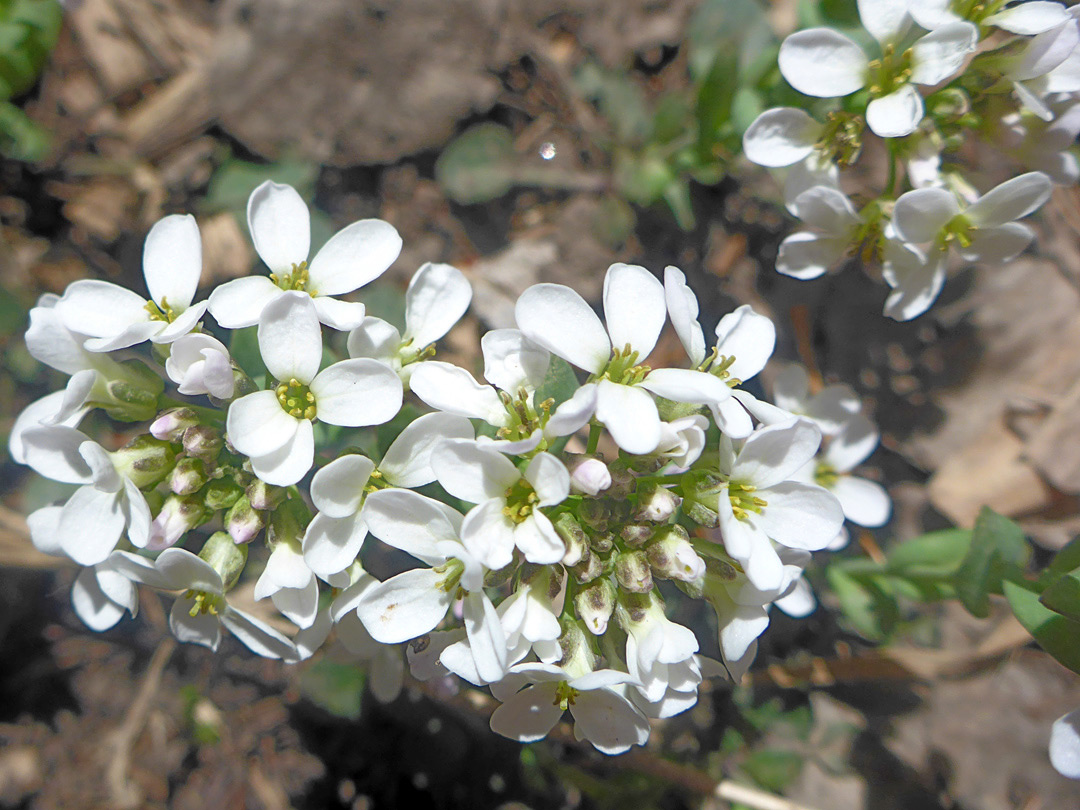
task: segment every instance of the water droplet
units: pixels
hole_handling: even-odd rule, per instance
[[[557,151],[556,146],[551,142],[546,142],[540,146],[539,153],[540,157],[545,160],[551,160],[556,157]]]

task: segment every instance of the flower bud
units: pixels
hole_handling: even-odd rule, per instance
[[[251,508],[262,511],[271,511],[284,501],[287,494],[286,488],[271,485],[259,479],[255,479],[248,485],[246,492]]]
[[[168,484],[170,489],[174,494],[183,496],[195,493],[205,485],[208,479],[204,463],[199,459],[185,456],[178,459],[168,478]]]
[[[224,446],[224,442],[219,431],[204,425],[196,425],[189,428],[184,432],[182,440],[185,453],[191,456],[201,458],[210,463],[214,462]]]
[[[634,514],[635,520],[649,521],[657,523],[663,523],[669,520],[679,506],[680,499],[669,490],[656,484],[638,488],[638,505]]]
[[[306,528],[312,517],[311,512],[303,501],[297,498],[293,498],[285,501],[276,508],[270,516],[267,540],[271,546],[281,542],[301,542]]]
[[[588,549],[586,549],[582,558],[578,563],[570,567],[569,570],[579,584],[583,584],[591,581],[602,575],[604,567],[603,561],[599,556]]]
[[[264,527],[264,517],[263,513],[254,509],[246,496],[241,496],[233,505],[225,515],[224,524],[233,541],[238,544],[244,544],[249,543],[255,539]]]
[[[607,488],[606,493],[609,497],[617,501],[621,501],[627,497],[634,488],[635,484],[635,479],[632,473],[628,470],[620,466],[612,465],[609,468],[612,481],[611,485]]]
[[[214,511],[231,508],[244,493],[244,489],[229,478],[218,478],[210,481],[200,493],[207,508]]]
[[[186,496],[169,495],[165,500],[161,510],[151,523],[149,547],[156,550],[167,548],[174,545],[189,531],[210,519],[213,515],[204,506],[198,495]]]
[[[171,471],[175,463],[175,452],[169,443],[155,438],[149,434],[143,434],[136,437],[124,447],[110,454],[111,459],[118,472],[141,489],[147,489],[162,481]]]
[[[214,533],[205,543],[198,556],[211,566],[221,577],[226,591],[234,586],[238,580],[246,564],[248,553],[247,546],[235,544],[228,532],[220,531]]]
[[[610,472],[606,464],[598,458],[592,457],[583,457],[572,469],[570,482],[572,491],[594,496],[611,486],[612,480]]]
[[[620,536],[625,543],[632,548],[637,548],[645,544],[654,535],[654,527],[631,523],[624,525],[620,531]]]
[[[614,565],[614,573],[619,584],[623,589],[635,593],[646,593],[652,590],[653,586],[652,576],[645,551],[636,550],[617,554]]]
[[[552,522],[556,532],[566,545],[567,549],[562,561],[565,565],[572,566],[577,564],[582,558],[587,549],[588,538],[578,522],[570,512],[562,512],[556,516]]]
[[[121,371],[122,376],[110,379],[104,384],[105,400],[99,404],[110,417],[119,421],[129,422],[146,421],[154,418],[158,410],[157,406],[158,398],[164,389],[164,381],[140,361],[132,361],[116,365]]]
[[[149,431],[155,438],[169,442],[179,441],[187,428],[197,425],[199,421],[198,416],[193,409],[186,407],[180,407],[161,413],[150,426]]]
[[[593,653],[588,634],[581,626],[581,622],[564,616],[560,621],[562,632],[558,641],[563,654],[560,664],[566,671],[586,673],[594,670],[598,663],[598,657]]]
[[[672,579],[688,582],[694,581],[705,575],[706,563],[694,550],[686,531],[682,526],[674,525],[661,528],[657,535],[646,547],[646,555],[654,576],[663,579]]]
[[[597,531],[603,531],[607,529],[609,518],[609,511],[605,500],[587,498],[582,500],[578,508],[578,516],[583,523]]]
[[[614,546],[614,535],[608,532],[594,534],[590,541],[590,546],[592,550],[600,554],[606,554],[610,552]]]
[[[616,590],[608,577],[602,577],[597,579],[578,592],[575,598],[574,603],[577,615],[591,633],[598,636],[603,635],[616,605]]]

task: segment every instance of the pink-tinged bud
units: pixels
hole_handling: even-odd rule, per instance
[[[652,590],[653,586],[652,576],[646,553],[640,550],[621,553],[616,556],[614,567],[614,572],[619,584],[624,590],[636,593],[646,593]]]
[[[208,462],[214,462],[225,445],[220,431],[204,425],[197,425],[189,428],[183,434],[182,440],[185,453],[190,456],[201,458]]]
[[[241,496],[225,515],[224,525],[235,544],[246,544],[251,542],[257,537],[264,527],[264,518],[263,513],[254,509],[246,496]]]
[[[259,479],[255,479],[246,489],[246,494],[252,508],[261,511],[270,511],[274,509],[284,501],[288,491],[284,488],[268,484]]]
[[[149,489],[165,479],[171,471],[175,463],[176,454],[170,443],[155,438],[148,434],[142,434],[132,439],[127,445],[109,455],[117,471],[141,489]]]
[[[159,440],[172,442],[179,441],[183,434],[188,428],[198,424],[198,417],[193,409],[185,407],[180,407],[161,413],[151,424],[149,430],[150,434]]]
[[[152,550],[160,550],[173,546],[189,531],[212,517],[212,513],[206,510],[201,500],[194,496],[182,497],[170,494],[166,499],[162,508],[157,517],[151,522],[150,537],[147,547]]]
[[[639,497],[637,509],[634,516],[637,520],[664,523],[668,521],[678,508],[681,500],[669,490],[657,485],[652,485],[643,491],[639,489]]]
[[[574,603],[577,614],[590,632],[597,636],[603,635],[606,630],[616,604],[616,589],[607,576],[596,580],[584,588],[575,596]]]
[[[593,496],[597,495],[611,486],[612,480],[611,474],[606,464],[597,458],[584,458],[572,468],[570,483],[573,491]]]
[[[190,495],[198,491],[208,480],[204,464],[200,459],[189,457],[180,457],[169,476],[168,483],[170,490],[177,495]]]
[[[577,583],[582,584],[589,582],[600,576],[603,572],[603,560],[597,555],[586,549],[582,559],[576,564],[570,567],[569,570],[574,577]]]
[[[673,579],[685,582],[693,582],[703,577],[706,571],[706,563],[694,550],[687,533],[683,527],[675,525],[663,528],[646,548],[647,559],[655,577],[663,579]]]
[[[632,548],[639,548],[654,536],[655,527],[638,524],[626,524],[620,530],[619,534],[626,545]]]

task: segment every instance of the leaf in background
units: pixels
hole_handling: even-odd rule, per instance
[[[869,640],[877,641],[882,639],[885,633],[879,619],[882,614],[882,594],[864,580],[854,577],[838,564],[832,564],[826,570],[827,580],[838,599],[842,610],[854,629]]]
[[[751,753],[742,764],[742,768],[760,787],[775,793],[783,793],[786,789],[798,776],[802,768],[804,760],[800,754],[790,751],[767,749]]]
[[[1059,551],[1049,565],[1044,575],[1046,579],[1051,580],[1071,571],[1080,568],[1080,536],[1077,536],[1063,547]]]
[[[32,120],[19,108],[8,102],[0,101],[0,154],[11,159],[24,162],[36,162],[42,160],[47,156],[50,144],[50,133]]]
[[[773,37],[763,6],[758,0],[704,0],[694,14],[688,27],[688,66],[692,78],[696,83],[704,80],[721,54],[732,54],[740,68],[744,68]]]
[[[400,332],[404,332],[405,326],[405,301],[404,292],[398,284],[381,279],[366,285],[357,291],[356,299],[365,304],[367,315],[380,318],[394,326]]]
[[[257,326],[232,330],[229,348],[230,355],[237,365],[253,380],[257,380],[267,375],[267,369],[262,359],[258,343]]]
[[[698,132],[697,144],[700,157],[704,160],[716,159],[712,147],[720,140],[721,128],[730,120],[733,102],[737,87],[739,69],[737,52],[733,50],[725,50],[718,53],[711,68],[699,87],[697,96],[696,117]]]
[[[685,231],[689,231],[694,228],[695,220],[690,194],[689,182],[683,178],[677,178],[664,189],[663,198],[670,208],[678,226]]]
[[[976,520],[970,547],[956,574],[956,592],[962,603],[976,617],[985,618],[989,613],[989,592],[1001,593],[1001,579],[1008,570],[1022,569],[1030,555],[1030,550],[1022,530],[1016,524],[984,506]]]
[[[572,397],[574,393],[580,386],[576,374],[568,362],[552,354],[549,365],[544,379],[536,391],[533,401],[538,404],[550,398],[554,400],[553,410]]]
[[[654,127],[642,88],[628,77],[626,72],[605,69],[593,63],[586,63],[574,74],[574,83],[585,97],[596,103],[600,112],[609,123],[618,142],[624,145],[642,144]]]
[[[341,663],[321,659],[302,671],[300,683],[303,693],[317,705],[336,716],[352,720],[358,719],[362,711],[362,701],[366,680],[366,672],[355,664]]]
[[[511,132],[504,127],[491,123],[483,123],[470,128],[449,144],[439,157],[435,166],[436,179],[445,192],[455,201],[462,204],[470,204],[486,202],[505,195],[515,183],[518,157],[515,152]]]
[[[888,550],[886,570],[890,573],[905,576],[929,576],[948,577],[954,574],[968,553],[971,543],[972,531],[960,529],[949,529],[928,533],[901,543]]]
[[[274,164],[261,164],[230,158],[220,165],[211,178],[206,195],[200,202],[201,209],[209,213],[227,211],[234,213],[245,225],[247,200],[254,189],[268,179],[293,186],[304,200],[310,200],[313,196],[319,169],[317,164],[301,161],[284,160]],[[313,252],[316,243],[313,238]]]
[[[688,103],[680,94],[670,93],[662,96],[658,101],[653,115],[650,139],[653,143],[663,144],[668,143],[685,135],[689,127],[692,114]]]
[[[3,0],[0,4],[0,101],[4,101],[25,92],[32,87],[55,45],[62,22],[62,8],[56,0]]]
[[[1040,600],[1046,607],[1071,619],[1080,622],[1080,569],[1060,577],[1044,590]],[[1076,641],[1080,645],[1080,637]]]
[[[1006,580],[1002,584],[1002,589],[1016,617],[1047,653],[1074,672],[1080,674],[1080,623],[1072,620],[1045,607],[1039,600],[1039,594],[1034,585],[1026,582],[1015,582]]]

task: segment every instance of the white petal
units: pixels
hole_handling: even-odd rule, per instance
[[[726,660],[740,660],[769,625],[768,613],[764,607],[732,605],[730,618],[720,627],[719,638],[722,653]]]
[[[240,398],[230,404],[226,419],[226,429],[229,441],[242,454],[250,457],[266,455],[280,449],[290,442],[298,429],[299,420],[284,411],[274,391],[259,391]]]
[[[821,487],[789,481],[785,481],[770,487],[764,497],[768,502],[760,516],[761,526],[770,538],[784,546],[814,551],[823,549],[833,540],[843,524],[844,514],[841,505],[833,495]]]
[[[909,13],[920,26],[928,30],[933,30],[943,25],[962,19],[949,8],[951,0],[910,0],[909,7]]]
[[[365,320],[366,310],[364,303],[341,301],[337,299],[325,296],[318,296],[312,299],[320,322],[334,329],[341,331],[351,331],[361,326]]]
[[[1056,720],[1051,729],[1049,748],[1049,755],[1051,763],[1058,772],[1070,779],[1080,779],[1080,710],[1075,710]]]
[[[307,260],[310,248],[310,215],[307,206],[295,189],[288,185],[278,184],[268,180],[255,189],[250,196],[247,205],[248,226],[256,251],[265,264],[275,273],[292,271],[293,266]]]
[[[466,631],[478,674],[485,682],[493,682],[499,680],[506,674],[507,664],[506,638],[498,615],[490,600],[483,592],[468,593],[464,601],[463,616]]]
[[[308,289],[314,294],[329,296],[339,295],[353,291],[382,275],[399,256],[402,245],[402,240],[396,229],[387,222],[375,218],[354,222],[337,233],[321,248],[310,264]]]
[[[886,267],[893,278],[889,282],[894,288],[887,299],[884,309],[884,314],[898,321],[906,321],[914,318],[926,311],[938,297],[946,279],[945,262],[946,252],[936,251],[926,260],[898,246],[890,248],[887,244],[886,251]]]
[[[915,83],[930,86],[939,84],[957,73],[961,68],[967,56],[974,51],[978,41],[978,28],[969,22],[953,22],[937,28],[919,39],[912,46],[912,70],[911,81]]]
[[[415,638],[433,630],[443,618],[454,599],[453,589],[448,593],[442,586],[445,575],[430,569],[415,569],[398,575],[367,590],[358,604],[357,612],[365,627],[375,640],[385,644],[400,643]]]
[[[818,155],[813,154],[804,160],[789,167],[785,173],[783,181],[783,197],[786,205],[790,211],[792,203],[803,192],[816,186],[827,186],[839,188],[839,171],[835,163],[822,161]]]
[[[251,651],[265,658],[293,660],[297,657],[296,648],[288,638],[261,620],[242,611],[227,606],[220,621],[230,632],[235,637]]]
[[[265,306],[259,319],[258,338],[261,356],[272,377],[284,382],[295,379],[304,384],[310,383],[318,372],[322,357],[322,334],[314,304],[310,296],[299,291],[286,291]]]
[[[251,457],[252,468],[256,476],[267,483],[279,486],[290,486],[300,481],[310,469],[314,460],[314,441],[312,424],[309,419],[293,420],[296,426],[295,433],[283,447],[270,453]]]
[[[879,432],[870,419],[859,412],[849,417],[840,432],[833,437],[825,453],[825,459],[837,472],[846,473],[865,460],[879,444]]]
[[[603,294],[604,312],[612,346],[618,351],[628,345],[637,352],[639,361],[644,361],[654,348],[667,318],[667,311],[663,285],[645,267],[617,263],[610,266],[605,276]]]
[[[544,738],[559,720],[563,712],[555,698],[556,683],[531,686],[510,696],[492,712],[489,723],[492,730],[505,737],[522,742],[533,742]]]
[[[575,719],[575,735],[588,741],[601,752],[612,755],[624,752],[634,745],[644,745],[648,739],[650,728],[648,720],[626,699],[610,689],[597,689],[580,693],[575,703],[571,705],[571,712]]]
[[[498,570],[511,563],[513,550],[516,544],[516,525],[502,512],[506,502],[494,498],[483,502],[469,511],[462,524],[461,531],[462,542],[469,553],[490,570]]]
[[[722,317],[716,328],[717,348],[719,353],[728,357],[734,356],[735,360],[727,369],[731,376],[742,381],[750,380],[761,371],[771,356],[775,347],[776,329],[771,319],[754,311],[750,305],[742,305],[732,312]]]
[[[90,486],[84,486],[75,491],[63,508],[56,530],[63,551],[80,565],[95,565],[104,561],[114,549],[124,530],[125,520],[118,494],[100,491]]]
[[[803,280],[809,280],[819,277],[843,258],[849,247],[849,237],[824,236],[810,231],[802,231],[791,234],[782,241],[776,260],[776,270],[782,274]]]
[[[158,333],[150,335],[152,341],[160,344],[171,343],[187,335],[193,330],[208,308],[208,302],[204,301],[193,305],[179,313],[172,322],[167,323]]]
[[[375,463],[367,457],[356,454],[347,454],[333,461],[316,472],[311,482],[310,493],[313,502],[320,513],[332,518],[344,518],[356,513],[359,509],[369,477],[375,468]]]
[[[193,300],[202,270],[202,246],[198,226],[193,215],[177,215],[165,216],[153,226],[146,238],[143,254],[143,270],[151,298],[160,305],[166,304],[175,309],[186,309]]]
[[[526,469],[524,476],[534,489],[539,499],[538,506],[552,506],[562,502],[569,495],[570,483],[569,473],[561,461],[550,453],[541,452],[532,459]]]
[[[1080,41],[1080,35],[1075,24],[1065,24],[1053,28],[1036,36],[1030,40],[1022,53],[1008,70],[1008,76],[1017,81],[1023,81],[1040,77],[1048,73],[1068,58]]]
[[[395,416],[401,408],[403,391],[400,379],[394,371],[379,361],[366,358],[358,358],[338,362],[319,373],[310,384],[310,389],[315,398],[318,419],[332,424],[349,427],[356,427],[383,424]]]
[[[366,523],[355,514],[341,519],[330,518],[325,513],[318,513],[310,522],[305,532],[302,547],[305,564],[316,574],[324,578],[343,571],[351,565],[358,555],[367,534]]]
[[[90,484],[93,480],[93,472],[79,451],[82,444],[88,440],[87,436],[74,428],[62,426],[41,426],[26,429],[21,436],[25,463],[40,475],[62,483],[77,484]]]
[[[84,345],[88,351],[105,353],[136,345],[154,337],[161,333],[165,327],[164,321],[144,321],[130,324],[122,331],[114,335],[97,338],[88,338]]]
[[[79,452],[92,471],[93,485],[101,491],[113,493],[118,492],[123,486],[122,480],[113,463],[107,451],[95,442],[87,440],[79,448]]]
[[[673,326],[693,366],[698,366],[704,361],[706,354],[706,347],[702,329],[698,321],[699,305],[696,295],[686,283],[684,274],[678,269],[669,265],[665,269],[664,282],[665,298],[669,316]]]
[[[793,202],[791,206],[793,213],[809,225],[833,236],[850,238],[852,231],[859,226],[860,220],[846,194],[836,188],[818,185],[811,188],[800,194]]]
[[[77,615],[90,629],[100,632],[110,629],[122,618],[125,608],[111,599],[99,585],[96,568],[89,567],[82,570],[73,585],[71,593],[72,605]],[[134,591],[134,584],[122,577],[118,577],[127,583],[128,588]]]
[[[597,385],[597,397],[596,418],[605,425],[619,447],[631,454],[644,455],[653,452],[658,445],[661,437],[660,422],[655,402],[644,389],[615,383],[602,379]]]
[[[468,281],[460,270],[448,264],[425,263],[412,277],[406,294],[405,335],[412,338],[416,349],[421,349],[443,337],[464,314],[471,302],[472,290]]]
[[[611,358],[611,344],[606,330],[598,317],[580,295],[568,287],[556,284],[537,284],[526,289],[518,299],[515,309],[516,324],[531,340],[578,367],[594,373],[600,372]]]
[[[745,156],[754,163],[770,168],[785,167],[801,161],[810,155],[822,131],[822,126],[803,110],[791,107],[781,107],[767,110],[759,115],[750,125],[743,136],[743,148]]]
[[[1031,35],[1040,34],[1068,21],[1069,15],[1062,4],[1045,0],[1034,0],[998,12],[985,18],[983,23],[995,25],[1014,34]]]
[[[748,412],[740,400],[733,396],[729,399],[711,406],[712,412],[717,425],[723,434],[732,439],[742,439],[748,437],[753,432],[753,423]]]
[[[815,28],[797,32],[787,37],[782,44],[778,56],[780,70],[785,79],[797,90],[807,95],[827,98],[845,96],[865,86],[868,60],[861,48],[849,38],[829,28]]]
[[[715,375],[690,369],[674,369],[662,368],[651,371],[640,384],[641,387],[660,396],[673,401],[696,404],[709,404],[727,400],[731,394],[731,389],[725,382]]]
[[[489,424],[500,426],[507,422],[507,412],[496,390],[490,386],[478,383],[468,371],[455,365],[438,361],[420,363],[410,378],[410,389],[425,403],[438,410],[463,417],[481,419]]]
[[[448,440],[439,445],[433,452],[431,458],[432,467],[441,485],[453,496],[474,504],[493,498],[501,498],[506,489],[520,480],[520,474],[512,462],[495,449],[479,445],[475,442],[467,440]]]
[[[910,26],[908,11],[909,0],[857,0],[858,12],[863,26],[880,44],[897,43]]]
[[[816,609],[817,603],[810,585],[803,577],[794,582],[789,592],[775,601],[775,605],[786,614],[794,618],[803,618],[810,615]]]
[[[282,295],[283,291],[265,276],[250,276],[229,281],[215,288],[208,298],[208,310],[221,327],[228,329],[235,329],[256,325],[265,306]]]
[[[59,522],[62,511],[62,506],[47,506],[38,509],[28,515],[26,520],[32,544],[35,548],[43,553],[55,556],[63,556],[64,552],[58,530]]]
[[[841,504],[845,517],[858,525],[868,527],[879,527],[887,523],[891,512],[891,501],[883,487],[875,482],[858,477],[845,475],[838,478],[831,490]]]
[[[318,613],[318,601],[319,595],[316,577],[311,576],[303,588],[281,588],[271,595],[272,602],[279,611],[301,629],[311,627],[314,623]]]
[[[209,648],[216,651],[220,643],[221,635],[221,624],[217,616],[207,613],[198,613],[194,616],[190,615],[190,611],[195,606],[194,598],[178,598],[173,604],[169,618],[170,629],[178,640],[183,643],[195,643]]]
[[[162,552],[154,563],[168,590],[190,589],[220,595],[224,588],[220,575],[207,563],[196,555],[183,549],[171,548]],[[157,587],[150,581],[146,581],[153,587]]]
[[[1012,260],[1026,249],[1034,239],[1035,233],[1027,226],[1018,222],[1007,222],[1002,225],[975,229],[971,234],[971,244],[966,247],[959,247],[958,252],[968,261],[991,264],[1001,264]]]
[[[559,536],[550,520],[538,511],[534,511],[531,516],[516,527],[514,531],[514,543],[522,552],[527,561],[540,565],[553,565],[561,561],[567,550],[565,542]]]
[[[379,464],[379,470],[387,480],[398,487],[413,488],[425,485],[435,480],[436,476],[431,464],[431,453],[445,439],[475,439],[474,428],[465,417],[447,413],[433,413],[421,416],[405,427],[387,450]]]
[[[970,221],[981,228],[996,226],[1025,217],[1041,207],[1049,198],[1052,188],[1049,178],[1041,172],[1029,172],[1001,183],[982,197],[968,208],[965,214]]]
[[[432,565],[442,564],[446,558],[440,552],[440,543],[460,543],[458,531],[444,505],[410,490],[385,489],[377,491],[368,496],[362,514],[364,520],[372,534],[387,544]]]
[[[396,354],[402,343],[401,335],[396,328],[387,322],[374,317],[369,316],[364,319],[362,324],[351,332],[348,338],[347,346],[350,357],[365,357],[377,359],[389,363]]]
[[[298,660],[303,661],[311,657],[322,645],[326,640],[333,626],[328,611],[324,610],[319,612],[314,623],[310,627],[302,629],[291,639],[295,647]]]
[[[544,429],[545,434],[551,436],[565,436],[575,433],[587,424],[595,412],[597,397],[597,386],[593,384],[587,384],[578,389],[571,398],[563,402],[549,419]]]
[[[515,395],[520,388],[534,392],[543,382],[549,366],[550,358],[549,352],[531,341],[518,329],[496,329],[488,332],[480,339],[485,364],[484,375],[486,380],[502,390]]]
[[[68,285],[63,295],[56,304],[55,311],[66,328],[77,333],[94,337],[112,337],[123,333],[130,324],[149,321],[145,299],[130,290],[112,283],[98,280],[78,280]]]
[[[124,497],[121,505],[125,517],[128,539],[136,548],[144,548],[148,545],[150,537],[151,517],[149,506],[140,490],[131,480],[124,478]]]
[[[947,223],[961,211],[955,196],[951,192],[938,188],[925,188],[907,192],[897,199],[894,209],[892,223],[901,239],[907,242],[918,243],[933,242]]]
[[[765,488],[786,480],[813,458],[820,444],[821,433],[817,426],[803,419],[793,419],[786,422],[761,428],[748,438],[738,456],[731,474],[733,480]]]
[[[922,97],[911,83],[905,83],[888,95],[873,99],[867,106],[866,117],[868,127],[878,136],[884,138],[892,138],[903,137],[914,132],[923,116],[924,108]]]

